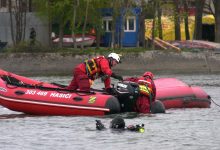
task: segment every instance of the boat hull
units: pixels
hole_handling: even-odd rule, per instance
[[[78,47],[82,45],[83,44],[85,46],[92,46],[94,44],[96,37],[91,35],[85,35],[84,40],[82,36],[83,35],[77,35],[75,36],[76,40],[76,46]],[[73,47],[74,45],[73,39],[71,35],[65,35],[63,38],[63,46],[66,47]],[[54,44],[57,45],[58,45],[60,40],[59,38],[55,38],[53,41]]]
[[[1,77],[3,76],[12,77],[17,79],[22,82],[21,86],[17,85],[6,84],[5,78],[0,78],[0,104],[5,107],[11,110],[21,112],[28,114],[41,115],[79,115],[90,116],[99,115],[97,116],[117,113],[121,112],[120,111],[120,105],[117,98],[111,95],[105,93],[99,92],[93,92],[77,91],[73,92],[69,91],[48,83],[41,82],[20,76],[11,73],[0,71]],[[24,87],[27,83],[28,87]]]
[[[183,82],[177,79],[173,78],[161,78],[154,81],[157,89],[157,94],[156,99],[160,100],[164,105],[166,109],[175,108],[210,108],[211,103],[210,96],[199,87],[196,87],[190,86]]]
[[[21,112],[28,114],[37,115],[57,115],[64,116],[71,115],[90,116],[101,116],[109,114],[119,113],[120,110],[112,110],[114,109],[108,107],[108,103],[113,103],[112,105],[116,104],[117,106],[118,104],[117,99],[111,99],[107,101],[106,107],[102,108],[103,107],[92,107],[77,105],[72,105],[60,103],[49,103],[46,101],[38,101],[40,100],[35,101],[19,99],[17,99],[5,97],[0,96],[1,101],[1,105],[11,110]]]

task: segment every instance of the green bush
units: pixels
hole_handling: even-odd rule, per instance
[[[6,48],[5,52],[14,53],[25,53],[23,52],[27,53],[40,52],[47,52],[48,50],[48,49],[42,46],[40,42],[36,41],[35,44],[31,44],[31,42],[29,41],[23,41],[19,43],[14,46],[13,46]]]
[[[56,46],[50,47],[43,46],[40,42],[36,41],[35,40],[35,44],[31,44],[31,42],[29,41],[24,41],[12,47],[9,47],[4,50],[4,52],[13,53],[62,53],[66,54],[65,53],[69,54],[70,53],[74,55],[85,55],[83,54],[90,55],[94,55],[98,54],[105,55],[111,52],[120,53],[118,54],[131,53],[135,53],[144,52],[149,50],[153,50],[150,48],[145,48],[139,47],[141,48],[132,47],[116,48],[102,47],[98,48],[94,47],[86,47],[83,49],[77,48],[75,49],[70,47],[66,47],[60,48]],[[169,50],[165,50],[163,51],[167,51]]]

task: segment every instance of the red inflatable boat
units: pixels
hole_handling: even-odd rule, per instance
[[[155,79],[155,83],[157,90],[156,100],[157,99],[161,101],[162,101],[166,109],[173,108],[209,108],[211,104],[211,100],[210,96],[199,87],[196,87],[190,86],[179,80],[175,78],[161,78],[156,80]]]
[[[5,107],[11,110],[17,111],[29,114],[40,115],[82,115],[86,116],[101,115],[111,114],[120,112],[120,105],[116,97],[106,94],[107,93],[96,92],[74,91],[74,92],[63,89],[55,85],[47,83],[41,82],[27,78],[1,70],[0,71],[0,104]]]
[[[114,96],[108,94],[103,91],[99,90],[94,90],[90,92],[82,91],[75,91],[67,90],[56,85],[31,79],[8,72],[0,69],[0,105],[14,111],[22,112],[27,114],[40,115],[63,115],[100,116],[110,114],[133,111],[133,107],[137,98],[139,95],[139,89],[136,83],[132,83],[118,82],[117,89],[118,95]],[[192,87],[174,78],[163,78],[155,80],[157,90],[157,94],[156,98],[162,102],[166,109],[173,108],[209,108],[211,103],[210,98],[200,87]],[[152,106],[153,106],[158,104],[153,103]],[[161,111],[159,109],[158,113]]]

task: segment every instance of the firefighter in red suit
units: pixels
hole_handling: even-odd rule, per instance
[[[73,71],[73,78],[67,89],[72,90],[80,89],[81,90],[86,91],[90,91],[91,84],[90,83],[90,82],[95,80],[96,79],[101,77],[101,78],[104,82],[106,91],[110,94],[115,94],[115,90],[110,86],[111,82],[110,76],[111,77],[112,77],[119,80],[123,80],[123,77],[112,72],[111,68],[115,66],[119,63],[121,62],[119,54],[114,53],[110,53],[107,58],[103,56],[100,56],[87,60],[84,62],[76,66]]]
[[[152,103],[155,101],[156,93],[156,88],[153,79],[153,74],[150,72],[146,72],[140,77],[133,77],[124,79],[124,81],[129,81],[133,82],[138,83],[140,92],[140,96],[138,98],[136,102],[136,104],[134,108],[134,111],[141,113],[150,113]]]

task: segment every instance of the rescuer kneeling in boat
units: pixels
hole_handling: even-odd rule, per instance
[[[72,90],[80,89],[81,90],[86,91],[90,91],[91,84],[89,83],[94,80],[101,77],[104,82],[105,88],[107,93],[108,92],[110,94],[115,94],[115,92],[114,88],[111,88],[111,81],[110,77],[112,77],[119,80],[123,80],[123,77],[112,72],[111,68],[115,66],[120,63],[121,63],[119,54],[114,53],[110,53],[107,58],[103,56],[99,56],[85,61],[85,62],[78,65],[74,68],[73,73],[73,78],[67,89]]]
[[[133,82],[138,83],[140,92],[140,96],[138,98],[134,107],[134,111],[141,113],[150,113],[151,111],[151,107],[154,102],[155,102],[156,94],[156,87],[154,83],[153,78],[154,75],[150,72],[146,72],[140,77],[133,77],[124,79],[124,81],[129,81]]]

